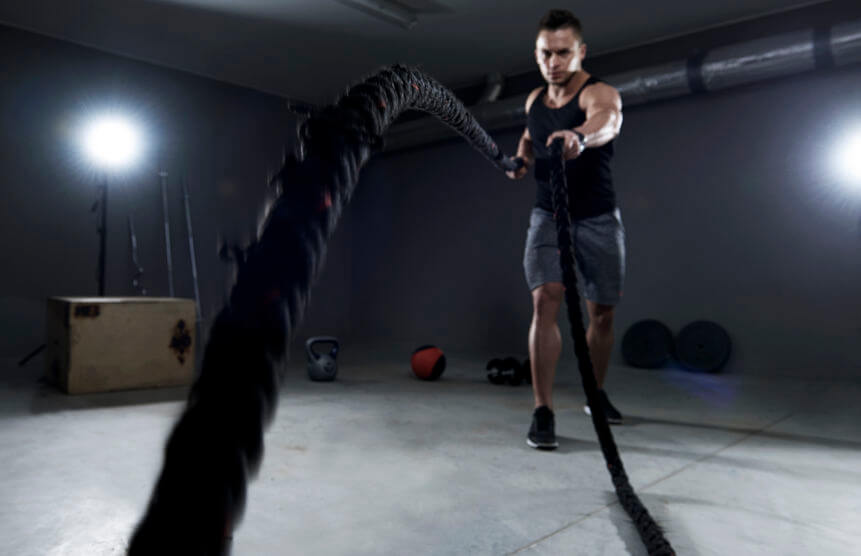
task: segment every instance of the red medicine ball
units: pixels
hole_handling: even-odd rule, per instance
[[[432,345],[426,345],[416,349],[413,353],[411,359],[411,368],[416,377],[423,380],[436,380],[441,376],[445,368],[446,360],[442,351],[438,348]]]

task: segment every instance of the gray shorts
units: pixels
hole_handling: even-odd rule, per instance
[[[596,303],[607,305],[617,305],[622,295],[625,270],[625,234],[620,212],[618,208],[613,211],[578,221],[572,221],[571,229],[579,288],[582,296]],[[562,274],[557,243],[557,233],[553,213],[534,206],[531,214],[523,261],[526,280],[530,291],[547,282],[562,282]]]

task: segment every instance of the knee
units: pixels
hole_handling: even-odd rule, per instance
[[[533,291],[533,300],[534,318],[539,321],[550,320],[555,322],[563,296],[563,291],[562,287],[556,287],[544,284]]]
[[[614,314],[612,309],[610,310],[602,310],[596,311],[591,323],[593,327],[603,334],[612,333],[613,328]]]

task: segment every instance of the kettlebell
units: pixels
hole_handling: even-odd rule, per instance
[[[335,379],[337,372],[337,363],[336,358],[340,347],[339,342],[335,337],[327,336],[320,336],[318,337],[312,337],[307,340],[305,346],[308,360],[307,367],[309,378],[314,381],[331,381]],[[328,353],[316,353],[313,346],[323,343],[332,344],[332,347]]]

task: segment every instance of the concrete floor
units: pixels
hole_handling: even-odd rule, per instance
[[[451,355],[443,379],[435,384],[417,381],[408,374],[408,357],[392,351],[380,355],[343,349],[338,382],[311,383],[298,359],[289,365],[277,416],[267,435],[266,457],[260,473],[251,486],[244,521],[235,534],[234,555],[431,555],[452,554],[595,555],[646,554],[632,525],[616,501],[589,419],[583,414],[579,378],[571,365],[559,371],[556,410],[560,450],[539,453],[524,443],[531,412],[530,387],[493,386],[484,379],[486,356]],[[680,555],[861,554],[861,383],[694,375],[675,370],[648,371],[613,367],[607,389],[628,420],[612,430],[634,487]],[[40,357],[21,370],[12,359],[0,359],[0,555],[121,555],[130,532],[144,507],[160,465],[164,439],[182,403],[183,388],[69,397],[37,381],[42,362]]]

